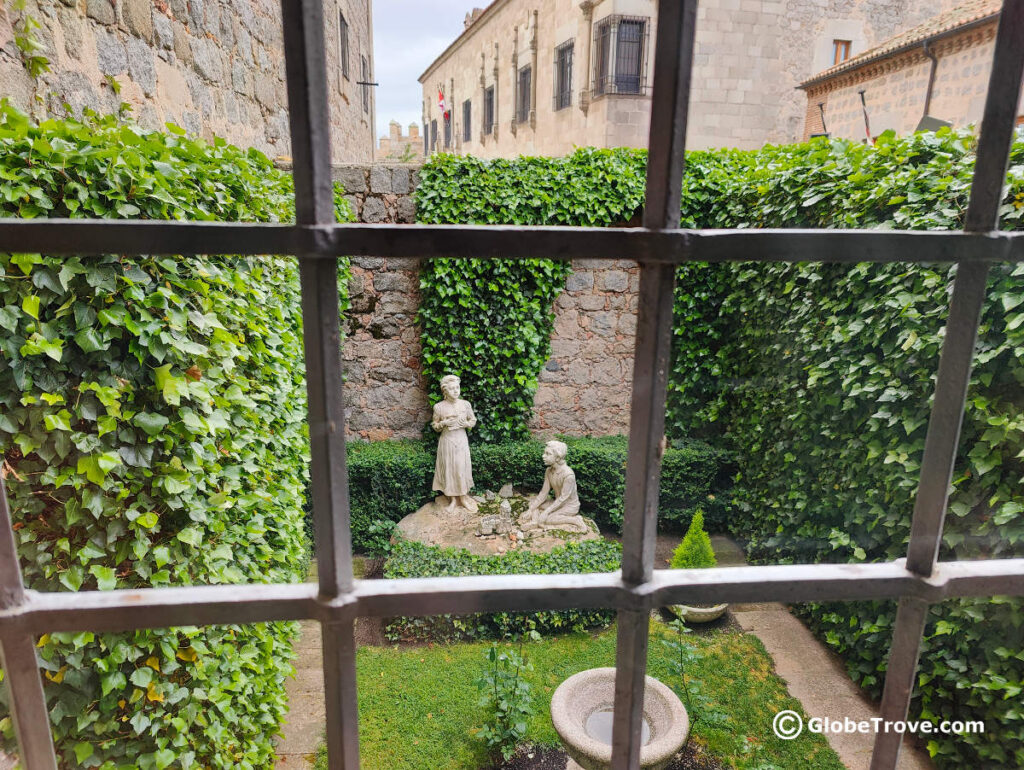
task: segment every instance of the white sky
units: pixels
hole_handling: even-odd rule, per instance
[[[377,137],[388,134],[388,124],[393,119],[401,122],[405,134],[410,122],[420,123],[422,119],[422,90],[417,78],[438,55],[462,32],[465,15],[475,7],[486,7],[491,0],[388,0],[373,0],[372,11],[373,19],[375,79],[378,84],[376,98]]]

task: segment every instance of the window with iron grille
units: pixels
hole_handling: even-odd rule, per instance
[[[485,135],[493,135],[495,120],[495,89],[493,85],[484,90],[483,122],[483,131]]]
[[[643,17],[609,16],[596,25],[594,35],[594,79],[592,91],[594,96],[613,93],[626,94],[646,94],[646,67],[649,18]]]
[[[447,149],[451,147],[452,141],[452,123],[450,113],[448,116],[443,118],[444,132],[444,148]]]
[[[349,50],[349,26],[343,14],[339,11],[339,56],[342,74],[345,79],[350,79]]]
[[[367,84],[370,78],[369,71],[368,61],[366,56],[361,56],[361,79],[363,83],[361,87],[362,108],[364,112],[369,112],[369,103],[370,99],[369,92],[370,86]]]
[[[471,125],[472,115],[472,107],[471,100],[468,99],[463,102],[462,117],[463,126],[462,127],[462,138],[463,142],[470,142],[472,139]]]
[[[430,140],[430,152],[435,152],[437,148],[438,131],[437,124],[437,120],[435,119],[431,121],[430,132],[431,137]]]
[[[556,48],[554,62],[554,89],[553,107],[556,111],[570,106],[572,102],[572,71],[574,48],[574,40],[569,40]]]
[[[516,121],[523,124],[529,120],[531,108],[532,67],[528,65],[521,68],[518,73],[516,99]]]
[[[611,765],[616,770],[638,767],[651,609],[683,602],[841,601],[899,599],[880,711],[883,721],[902,722],[907,715],[930,604],[961,596],[1024,595],[1024,559],[937,561],[990,263],[1024,261],[1024,236],[997,229],[1024,63],[1019,34],[1024,25],[1024,0],[1006,0],[1000,21],[963,233],[884,230],[789,230],[691,231],[679,229],[686,112],[697,16],[695,0],[660,0],[643,228],[486,228],[461,226],[336,224],[330,183],[330,130],[322,5],[316,2],[283,3],[296,217],[295,224],[126,220],[0,219],[0,251],[56,254],[193,255],[228,248],[238,255],[291,254],[298,259],[303,317],[320,321],[303,325],[311,463],[310,486],[318,565],[317,584],[214,585],[76,592],[26,591],[19,569],[18,543],[0,473],[0,637],[7,693],[22,762],[29,770],[57,770],[48,707],[36,652],[37,637],[55,631],[114,631],[188,625],[239,624],[288,619],[313,619],[322,623],[328,766],[344,770],[359,768],[359,719],[355,651],[355,618],[609,606],[619,610]],[[350,539],[337,259],[344,254],[425,258],[517,258],[558,254],[560,259],[637,259],[640,274],[633,371],[629,445],[623,508],[622,572],[581,575],[492,575],[467,578],[354,581]],[[652,571],[667,374],[672,337],[673,280],[677,263],[737,261],[894,262],[957,262],[905,560],[882,563],[789,565]],[[894,770],[899,762],[903,731],[878,731],[872,761],[874,770]]]

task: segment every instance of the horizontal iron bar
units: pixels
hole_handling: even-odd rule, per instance
[[[932,576],[924,578],[907,570],[903,560],[885,563],[755,566],[690,570],[656,570],[651,581],[633,587],[623,582],[619,572],[586,574],[481,576],[357,581],[354,591],[331,598],[319,596],[316,584],[249,584],[67,593],[26,591],[23,603],[0,612],[0,631],[38,634],[55,631],[107,631],[155,627],[231,624],[312,618],[325,622],[341,622],[355,617],[542,610],[593,607],[634,610],[679,603],[836,601],[911,597],[932,603],[959,596],[1024,595],[1024,558],[980,561],[940,562]]]
[[[383,224],[292,225],[283,224],[133,221],[34,220],[0,219],[0,251],[37,252],[52,254],[257,254],[300,255],[304,258],[333,258],[337,256],[529,258],[573,259],[577,258],[622,259],[665,263],[747,261],[798,262],[1024,262],[1024,233],[998,232],[979,234],[945,231],[758,229],[740,230],[652,230],[644,228],[604,228],[484,225],[405,225]]]

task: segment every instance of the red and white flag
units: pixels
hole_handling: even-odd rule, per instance
[[[449,116],[449,112],[443,91],[439,86],[438,93],[438,106],[445,120],[447,120]]]

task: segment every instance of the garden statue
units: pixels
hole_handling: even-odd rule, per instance
[[[543,460],[547,468],[542,489],[519,519],[519,525],[522,530],[559,530],[584,534],[590,531],[583,518],[579,513],[580,505],[574,471],[566,464],[567,448],[565,443],[553,440],[546,444],[543,454]],[[548,501],[549,490],[554,492],[554,501]]]
[[[444,513],[454,513],[458,506],[477,513],[478,505],[469,493],[473,485],[470,450],[466,430],[474,427],[477,422],[469,402],[460,398],[460,381],[457,376],[447,375],[441,379],[441,390],[445,398],[434,406],[431,426],[441,434],[438,442],[435,471],[432,489],[439,491],[449,498],[449,503],[444,509]]]

